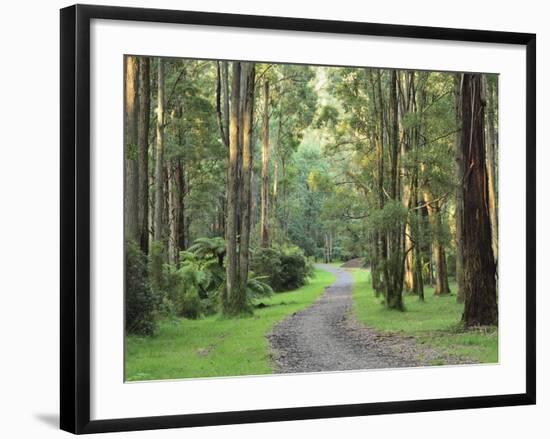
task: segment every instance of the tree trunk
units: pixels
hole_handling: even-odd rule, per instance
[[[216,107],[220,132],[220,136],[226,148],[229,148],[230,113],[229,104],[229,89],[228,64],[227,60],[222,62],[217,62],[217,76],[216,99]],[[217,229],[216,233],[220,236],[225,237],[226,233],[225,225],[226,209],[226,202],[227,174],[229,167],[226,165],[226,173],[225,177],[224,188],[219,197],[217,210],[218,214],[217,223]]]
[[[148,172],[149,160],[149,134],[150,112],[150,59],[147,57],[140,57],[139,72],[139,104],[138,127],[138,146],[139,180],[138,201],[139,211],[139,242],[141,250],[148,255],[149,231],[149,176]]]
[[[437,296],[450,294],[450,290],[448,280],[447,270],[446,255],[444,246],[439,243],[435,247],[436,259],[436,268],[437,272],[436,277],[436,284],[435,295]]]
[[[414,257],[414,265],[415,263],[414,272],[414,284],[415,288],[414,292],[418,295],[420,301],[425,301],[424,290],[424,285],[422,273],[422,257],[420,248],[420,244],[421,243],[417,242],[414,249],[415,254]]]
[[[148,223],[149,227],[148,232],[148,243],[149,253],[151,250],[151,246],[154,241],[154,215],[155,201],[155,197],[150,196],[148,206]],[[153,172],[149,172],[148,180],[149,188],[155,188],[155,176]],[[154,155],[152,162],[156,170],[155,158]]]
[[[164,236],[163,223],[164,181],[164,113],[165,109],[164,84],[165,79],[164,70],[164,62],[162,58],[158,58],[158,77],[157,112],[156,137],[155,170],[155,194],[154,217],[154,241],[161,242]]]
[[[486,81],[487,83],[487,128],[486,165],[487,169],[489,209],[492,233],[492,246],[495,262],[498,262],[498,212],[497,208],[496,179],[496,140],[495,117],[495,100],[494,87],[492,82]]]
[[[242,156],[242,187],[241,204],[242,220],[239,253],[239,281],[240,285],[239,290],[242,297],[239,297],[238,306],[244,309],[246,297],[246,289],[248,281],[249,259],[250,234],[251,230],[251,184],[253,161],[253,145],[252,138],[254,107],[255,77],[255,63],[245,63],[242,73],[245,78],[246,89],[244,94],[243,115],[243,124],[242,129],[243,133]]]
[[[181,217],[181,197],[178,179],[178,162],[168,164],[168,173],[167,177],[168,181],[168,220],[169,228],[168,251],[169,262],[172,264],[177,264],[179,260],[179,253],[180,249],[179,245],[180,241]]]
[[[286,157],[283,152],[281,159],[282,180],[281,201],[281,226],[283,237],[286,238],[288,237],[288,223],[287,212],[288,208],[287,203],[287,178]]]
[[[412,238],[413,233],[410,221],[407,221],[405,228],[405,234],[404,238],[406,255],[405,257],[404,278],[404,285],[407,291],[412,292],[414,289],[414,266],[413,257],[414,253],[413,249],[414,245]],[[411,182],[412,178],[406,175],[407,173],[402,165],[401,175],[402,173],[403,188],[402,201],[405,208],[410,213],[412,196],[412,187]],[[402,142],[402,154],[407,154],[410,150],[410,133],[407,133],[405,137],[405,141]]]
[[[371,285],[376,297],[380,295],[381,290],[380,285],[380,274],[378,269],[380,256],[379,253],[379,243],[378,232],[373,232],[371,237],[372,245],[371,243],[370,258]]]
[[[163,192],[162,207],[163,205],[162,213],[163,235],[163,245],[167,251],[169,236],[169,229],[168,225],[170,217],[169,207],[169,166],[165,158],[163,168]],[[166,257],[168,254],[166,251]]]
[[[420,301],[424,301],[424,285],[422,273],[422,257],[421,246],[422,244],[421,239],[422,215],[420,209],[418,209],[418,171],[416,168],[412,189],[412,195],[411,206],[415,209],[413,213],[416,217],[415,220],[416,224],[414,228],[411,227],[411,232],[414,236],[413,265],[413,292],[418,295]]]
[[[222,79],[222,69],[220,65],[220,61],[217,61],[217,72],[216,95],[216,111],[221,140],[227,148],[229,145],[229,135],[228,131],[229,129],[228,124],[226,118],[228,111],[225,104],[227,100],[226,88],[227,78],[227,70],[225,67]],[[222,108],[222,87],[224,92],[223,101],[224,99],[223,111]]]
[[[488,181],[485,160],[484,121],[484,109],[482,97],[482,83],[480,74],[464,74],[462,84],[461,110],[462,118],[461,143],[465,161],[465,172],[463,192],[464,206],[463,242],[464,246],[464,281],[465,303],[463,321],[465,326],[488,325],[497,324],[498,320],[496,285],[496,268],[492,250],[492,236],[488,198]]]
[[[448,282],[448,278],[446,266],[446,256],[444,246],[441,241],[442,229],[441,213],[440,210],[439,202],[434,200],[432,193],[429,189],[424,189],[424,200],[427,206],[428,215],[432,230],[432,252],[435,259],[435,269],[436,273],[435,280],[435,290],[434,294],[437,296],[448,294],[450,294],[450,290]]]
[[[376,144],[377,170],[377,183],[378,209],[383,210],[385,204],[384,199],[384,135],[385,127],[383,109],[384,105],[381,84],[381,71],[377,70],[377,85],[376,89],[373,82],[373,96],[375,96],[377,90],[378,100],[377,110],[378,128],[378,140]],[[378,231],[378,263],[380,267],[387,261],[387,237],[385,231]],[[377,267],[378,278],[377,282],[380,293],[385,291],[386,276],[384,274],[384,270]],[[375,106],[377,101],[373,99]]]
[[[405,231],[404,242],[406,254],[405,258],[404,277],[404,285],[407,291],[412,292],[414,289],[414,268],[413,257],[414,253],[413,250],[414,244],[412,238],[413,233],[410,221],[407,220],[405,227]],[[403,183],[402,200],[404,206],[410,213],[412,194],[411,179],[407,174],[407,172],[402,165],[401,174]],[[402,143],[402,155],[407,154],[410,150],[410,137],[408,132],[404,137],[405,139]]]
[[[222,82],[223,94],[224,98],[223,99],[223,108],[224,120],[226,129],[227,147],[229,142],[229,135],[228,130],[229,132],[230,114],[230,106],[229,102],[230,98],[229,85],[228,61],[222,61]]]
[[[455,98],[455,108],[457,132],[455,136],[455,152],[456,174],[457,185],[456,194],[455,226],[456,230],[456,270],[457,292],[457,303],[464,303],[464,277],[463,266],[464,262],[463,257],[463,198],[464,158],[461,146],[461,136],[460,132],[461,126],[461,104],[460,100],[461,74],[454,75],[454,82],[455,88],[454,92]]]
[[[386,307],[402,311],[404,309],[402,297],[404,268],[405,259],[404,256],[404,242],[403,238],[405,230],[405,225],[396,224],[393,230],[388,232],[388,252],[387,259],[384,265],[384,272],[386,293],[385,298]],[[397,82],[397,74],[396,70],[392,70],[390,75],[390,93],[389,102],[390,130],[389,134],[390,138],[390,198],[394,201],[399,201],[399,181],[398,174],[399,152],[399,123],[398,119]]]
[[[264,102],[263,125],[262,152],[261,198],[261,208],[260,231],[261,235],[260,240],[261,247],[269,247],[269,157],[270,153],[269,148],[269,82],[264,79]]]
[[[226,234],[226,288],[222,297],[222,305],[223,313],[227,315],[236,313],[234,306],[239,297],[238,288],[238,269],[237,236],[239,232],[239,226],[237,222],[238,181],[239,157],[239,126],[241,71],[241,66],[240,62],[232,62],[232,79],[229,142],[229,156],[227,178],[227,211]]]
[[[419,238],[418,225],[413,227],[413,223],[412,219],[417,217],[417,209],[411,210],[412,207],[416,208],[418,203],[417,185],[418,179],[418,162],[412,166],[406,163],[406,160],[401,160],[401,175],[403,191],[403,204],[408,213],[404,239],[406,255],[405,262],[405,267],[404,284],[407,291],[418,294],[419,289],[417,285],[418,279],[416,274],[417,266],[415,259],[417,251]],[[401,113],[401,120],[408,115],[417,113],[416,82],[416,73],[413,71],[402,74],[398,74],[398,90]],[[403,126],[402,144],[402,156],[406,158],[416,154],[419,144],[419,138],[418,134],[420,130],[417,124],[407,126]]]
[[[189,222],[186,213],[185,208],[187,188],[183,163],[182,163],[181,159],[177,161],[176,173],[176,177],[179,199],[178,223],[179,223],[177,239],[178,247],[181,250],[186,250],[189,246],[188,238]]]
[[[405,261],[405,265],[404,284],[406,290],[413,293],[415,288],[414,283],[414,263],[413,261],[414,251],[412,250],[407,253]],[[414,247],[410,238],[411,232],[411,225],[407,223],[405,231],[405,250],[412,249]]]
[[[413,108],[416,113],[420,114],[419,124],[414,127],[412,136],[414,144],[414,152],[415,162],[412,195],[412,207],[414,205],[416,225],[413,232],[415,237],[414,258],[414,291],[422,302],[425,300],[424,291],[423,264],[423,251],[422,253],[424,223],[422,210],[418,208],[419,206],[419,165],[420,139],[422,131],[425,125],[425,119],[424,112],[426,104],[426,86],[427,78],[425,73],[419,75],[419,81],[415,84],[413,92]]]
[[[429,285],[435,287],[436,283],[436,280],[434,272],[435,272],[434,267],[435,264],[434,259],[434,252],[433,245],[429,244],[429,262],[428,279]]]
[[[125,233],[126,239],[139,243],[140,241],[139,226],[139,174],[138,151],[138,124],[139,102],[138,96],[139,62],[137,57],[131,56],[126,56],[125,61],[125,74],[126,76],[125,85],[125,195],[124,217]]]
[[[226,211],[225,207],[226,203],[225,193],[222,193],[219,197],[217,205],[217,234],[220,236],[225,237],[225,221]]]

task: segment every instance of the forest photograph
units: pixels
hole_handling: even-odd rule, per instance
[[[325,66],[126,55],[124,59],[124,251],[125,381],[138,381],[497,363],[498,356],[498,74],[430,71],[365,67]]]

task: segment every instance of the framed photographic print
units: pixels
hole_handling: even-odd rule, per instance
[[[74,433],[85,433],[535,404],[535,38],[533,34],[164,10],[75,5],[61,10],[61,428]]]

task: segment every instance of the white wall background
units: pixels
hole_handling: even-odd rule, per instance
[[[58,9],[71,3],[57,0],[47,2],[27,1],[3,3],[0,18],[1,47],[0,90],[0,232],[0,435],[9,438],[28,437],[53,438],[67,435],[58,430],[58,286],[59,136],[58,99],[59,29]],[[550,234],[540,226],[549,220],[550,210],[543,205],[550,190],[550,176],[542,174],[550,163],[550,155],[543,148],[547,136],[543,122],[549,114],[543,111],[543,102],[550,102],[550,88],[544,84],[550,33],[544,2],[532,0],[517,2],[466,0],[459,1],[395,0],[390,2],[341,0],[337,2],[324,0],[303,2],[292,0],[261,2],[254,0],[221,0],[93,1],[89,3],[271,15],[452,27],[476,28],[538,33],[538,216],[538,370],[538,406],[293,422],[130,433],[103,435],[110,437],[168,438],[185,436],[191,438],[225,438],[332,437],[372,437],[416,439],[482,437],[506,438],[519,437],[543,438],[548,436],[550,428],[545,418],[550,412],[550,382],[544,372],[549,370],[549,324],[542,318],[550,303],[543,295],[549,284],[543,277],[550,259],[543,249],[550,247]]]

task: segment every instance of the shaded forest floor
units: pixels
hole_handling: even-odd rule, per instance
[[[196,320],[182,319],[165,320],[161,322],[158,334],[153,337],[127,336],[126,341],[126,362],[125,376],[127,381],[136,381],[187,378],[267,374],[272,372],[272,360],[266,335],[278,321],[284,320],[287,316],[311,305],[336,278],[329,272],[316,269],[309,283],[301,288],[290,292],[274,294],[272,297],[259,300],[264,306],[256,308],[253,316],[236,319],[224,319],[216,315]]]
[[[434,350],[438,354],[430,359],[422,358],[423,350],[418,350],[418,360],[423,363],[427,360],[430,365],[440,365],[454,363],[498,363],[498,331],[496,327],[465,330],[461,327],[460,323],[464,305],[456,303],[456,284],[450,283],[451,295],[437,297],[433,295],[433,287],[425,287],[425,303],[420,302],[417,296],[405,294],[404,299],[406,312],[399,312],[386,309],[382,303],[383,297],[375,297],[371,284],[369,271],[362,269],[348,269],[354,278],[353,295],[354,299],[353,316],[356,320],[388,337],[397,336],[413,336],[418,345],[426,347],[430,352]]]

